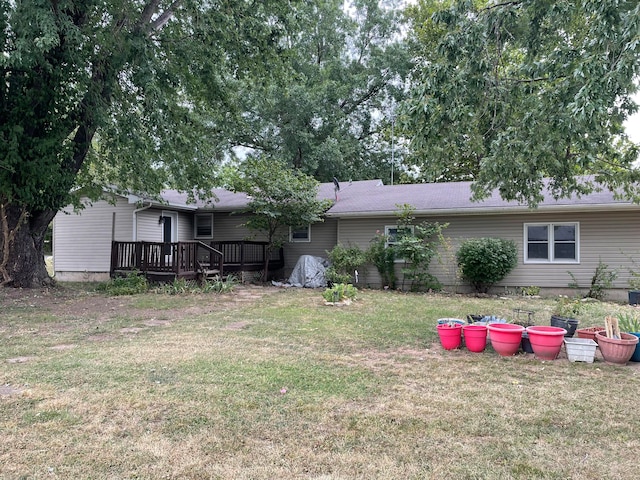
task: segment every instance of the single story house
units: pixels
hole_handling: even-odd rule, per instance
[[[445,287],[463,291],[466,287],[456,275],[455,251],[460,242],[466,238],[498,237],[515,241],[518,248],[518,266],[495,288],[499,291],[535,286],[570,294],[571,273],[585,292],[600,261],[618,272],[611,298],[625,298],[634,258],[640,258],[640,205],[616,198],[608,190],[566,199],[545,199],[535,210],[519,203],[503,201],[497,193],[481,202],[471,202],[471,182],[385,185],[379,180],[343,182],[337,192],[333,183],[321,184],[318,195],[335,201],[326,213],[324,222],[301,227],[289,232],[289,241],[283,246],[281,278],[287,278],[301,254],[324,256],[335,244],[354,245],[366,249],[377,232],[393,233],[397,223],[398,205],[410,204],[418,221],[449,223],[444,232],[448,245],[440,250],[440,258],[432,262],[431,271]],[[238,242],[250,238],[253,233],[242,226],[243,215],[235,213],[247,206],[249,200],[246,195],[220,189],[213,191],[216,201],[189,203],[186,195],[175,191],[163,191],[159,201],[133,196],[114,196],[112,202],[97,201],[75,215],[69,208],[59,213],[54,220],[53,242],[55,276],[60,280],[103,280],[110,275],[113,242],[176,242],[201,241],[205,243]],[[359,284],[380,287],[380,279],[375,268],[369,265],[359,277]]]

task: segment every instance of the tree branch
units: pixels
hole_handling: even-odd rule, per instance
[[[175,11],[180,4],[182,0],[175,0],[156,20],[151,23],[151,27],[152,31],[156,31],[162,29],[167,22],[171,19],[175,12]]]
[[[515,0],[513,1],[508,1],[500,3],[494,5],[490,5],[480,9],[477,11],[482,12],[489,11],[497,8],[506,7],[516,6],[520,5],[524,2],[520,0],[520,1]]]

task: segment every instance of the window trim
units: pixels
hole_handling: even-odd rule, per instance
[[[580,264],[580,222],[536,222],[524,223],[523,228],[523,260],[525,264]],[[555,249],[554,226],[571,226],[575,227],[575,259],[554,259],[554,253]],[[548,257],[545,259],[528,259],[528,253],[529,249],[528,228],[534,226],[547,226],[547,251]]]
[[[306,238],[293,238],[294,231],[298,231],[301,232],[306,226],[289,227],[289,243],[311,243],[311,224],[306,225],[307,234]]]
[[[194,239],[213,239],[214,227],[214,217],[213,213],[196,213],[194,216]],[[210,219],[211,232],[210,235],[200,236],[198,234],[198,217],[206,217]]]
[[[389,231],[393,229],[398,230],[399,226],[397,225],[385,225],[384,230],[385,237],[386,239],[385,243],[385,247],[387,247],[391,245],[396,245],[397,241],[389,242],[390,235]],[[412,235],[415,233],[414,225],[406,225],[402,227],[404,227],[409,229]]]

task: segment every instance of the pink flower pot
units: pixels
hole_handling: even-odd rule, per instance
[[[526,328],[532,348],[536,357],[541,360],[555,360],[560,352],[567,330],[563,328],[548,326],[531,326]]]
[[[522,333],[525,329],[523,326],[514,324],[500,323],[493,324],[489,324],[487,327],[490,333],[491,345],[498,354],[502,356],[511,356],[516,354],[520,348],[522,337]]]
[[[462,336],[462,325],[458,324],[438,324],[437,329],[442,347],[446,350],[451,350],[459,348],[461,346]]]
[[[484,351],[487,343],[487,327],[484,325],[463,325],[463,331],[466,348],[472,352],[479,353]]]

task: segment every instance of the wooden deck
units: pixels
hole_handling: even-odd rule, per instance
[[[123,242],[113,241],[112,245],[110,275],[114,277],[136,271],[141,272],[151,281],[170,282],[178,278],[202,280],[215,275],[223,277],[233,272],[259,271],[263,269],[267,246],[266,242],[244,241],[231,241],[206,243],[198,241],[168,243],[158,242]],[[270,259],[269,270],[274,271],[284,267],[284,258],[283,249],[279,248]]]

